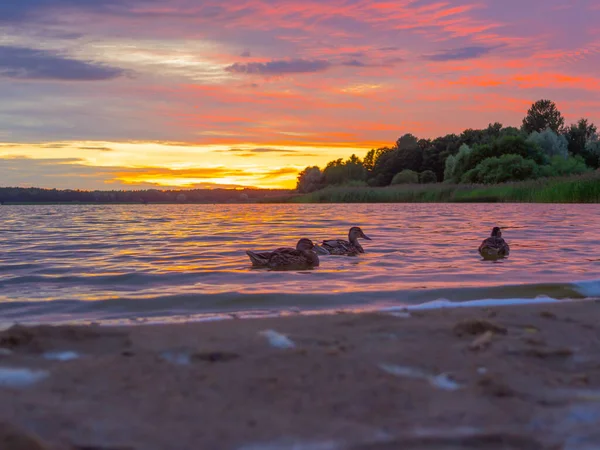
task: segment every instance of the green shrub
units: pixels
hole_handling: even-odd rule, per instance
[[[538,177],[539,171],[539,167],[534,161],[524,158],[520,155],[507,154],[500,157],[494,157],[485,159],[474,168],[465,173],[460,182],[467,183],[496,184],[511,181],[521,181]]]
[[[419,176],[417,172],[410,170],[404,170],[395,175],[392,180],[391,185],[406,184],[417,184],[419,181]]]
[[[430,170],[427,170],[419,174],[419,182],[422,184],[426,184],[437,183],[437,178],[436,173]]]
[[[544,177],[551,177],[575,175],[580,175],[592,170],[587,166],[583,157],[579,155],[575,157],[571,156],[566,159],[560,156],[555,156],[551,158],[550,164],[540,167],[540,175]]]

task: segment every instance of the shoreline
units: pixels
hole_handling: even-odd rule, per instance
[[[0,332],[0,403],[0,443],[6,443],[10,432],[37,436],[39,446],[5,447],[24,449],[196,449],[200,448],[242,450],[290,449],[460,449],[464,448],[527,449],[581,448],[600,444],[596,423],[600,420],[600,343],[597,325],[600,318],[599,300],[504,306],[481,306],[405,311],[401,310],[327,315],[291,315],[286,317],[134,326],[18,326]],[[16,376],[13,369],[26,369]]]

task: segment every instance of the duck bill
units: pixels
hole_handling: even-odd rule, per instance
[[[363,233],[362,238],[363,238],[367,240],[372,240],[371,238],[364,234]]]

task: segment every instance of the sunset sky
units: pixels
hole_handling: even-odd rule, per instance
[[[361,157],[371,148],[392,144],[407,131],[424,138],[485,126],[492,121],[518,127],[532,101],[547,97],[555,101],[569,124],[583,116],[600,125],[600,2],[596,0],[395,0],[1,0],[0,9],[0,186],[28,186],[93,189],[238,186],[293,187],[299,169],[355,153]]]

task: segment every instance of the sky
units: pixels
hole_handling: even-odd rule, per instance
[[[497,122],[518,127],[532,102],[546,97],[556,102],[569,124],[583,116],[600,125],[600,3],[596,0],[279,0],[7,0],[0,3],[0,185],[92,189],[198,188],[252,186],[266,188],[294,188],[298,172],[308,165],[325,165],[327,161],[356,154],[361,157],[370,149],[390,145],[407,132],[425,139]]]

